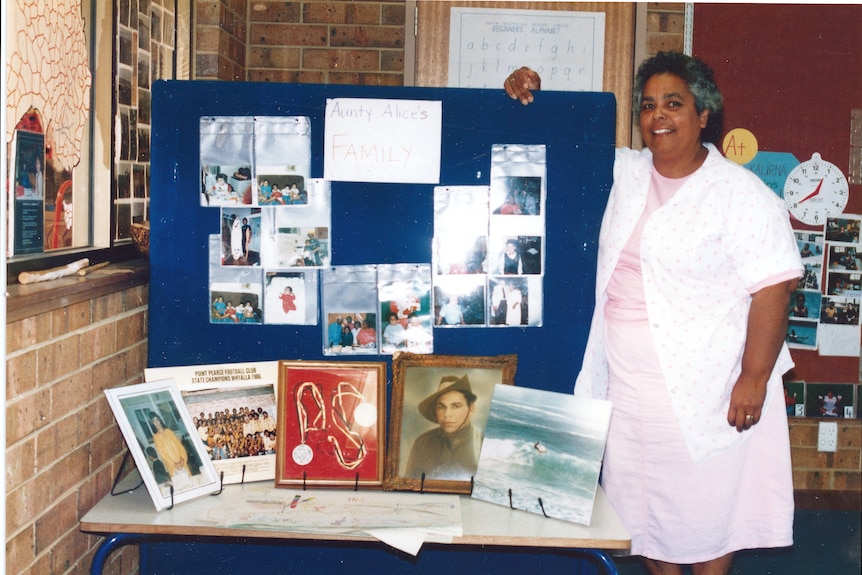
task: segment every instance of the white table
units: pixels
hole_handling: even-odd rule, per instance
[[[180,537],[205,537],[232,538],[248,538],[304,540],[378,541],[371,536],[331,535],[260,529],[219,527],[199,520],[215,502],[215,498],[228,497],[245,486],[229,484],[218,496],[207,496],[179,504],[170,509],[157,512],[145,488],[141,487],[130,493],[104,497],[81,520],[80,529],[85,532],[107,535],[95,554],[91,570],[91,575],[100,575],[105,562],[112,551],[125,544]],[[611,574],[619,574],[608,552],[623,554],[630,548],[630,537],[599,487],[589,527],[474,499],[468,496],[460,496],[463,534],[454,538],[450,545],[459,545],[571,549],[592,557]],[[424,497],[420,492],[409,496]]]

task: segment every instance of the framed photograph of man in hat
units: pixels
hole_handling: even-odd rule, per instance
[[[392,395],[390,411],[389,442],[387,450],[384,489],[469,494],[475,473],[495,384],[513,385],[517,364],[517,355],[483,356],[445,356],[401,352],[394,355],[392,361]]]

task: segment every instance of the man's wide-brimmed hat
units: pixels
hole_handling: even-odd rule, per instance
[[[444,376],[439,383],[437,391],[420,402],[418,408],[423,417],[435,423],[437,422],[436,411],[436,404],[439,397],[451,391],[458,391],[464,394],[470,403],[476,400],[476,396],[472,390],[468,376],[465,375],[460,378],[456,376]]]

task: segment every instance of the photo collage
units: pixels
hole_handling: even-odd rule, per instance
[[[434,226],[429,263],[338,265],[332,249],[332,182],[311,177],[311,125],[309,117],[225,116],[200,119],[200,205],[220,214],[209,240],[209,323],[229,325],[321,325],[324,355],[391,354],[397,351],[433,353],[434,328],[483,327],[538,327],[542,325],[546,186],[545,146],[539,145],[496,144],[490,152],[490,185],[434,186]]]
[[[793,230],[804,267],[804,274],[790,300],[788,314],[787,345],[792,348],[817,350],[821,355],[858,355],[860,329],[859,310],[862,299],[862,257],[860,253],[860,218],[856,216],[828,217],[823,231],[811,231]],[[844,348],[854,343],[856,349]]]
[[[842,214],[827,218],[822,230],[793,230],[804,268],[796,290],[790,297],[786,341],[790,348],[815,351],[823,358],[834,356],[860,356],[860,325],[859,312],[862,301],[862,264],[860,232],[860,215]],[[831,418],[859,418],[859,386],[852,383],[811,383],[803,381],[786,381],[784,385],[785,402],[788,417]]]

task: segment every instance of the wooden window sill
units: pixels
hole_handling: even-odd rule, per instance
[[[7,307],[6,320],[7,324],[87,300],[148,283],[149,279],[149,260],[139,258],[116,263],[81,276],[76,274],[52,280],[28,284],[11,284],[6,287]]]

